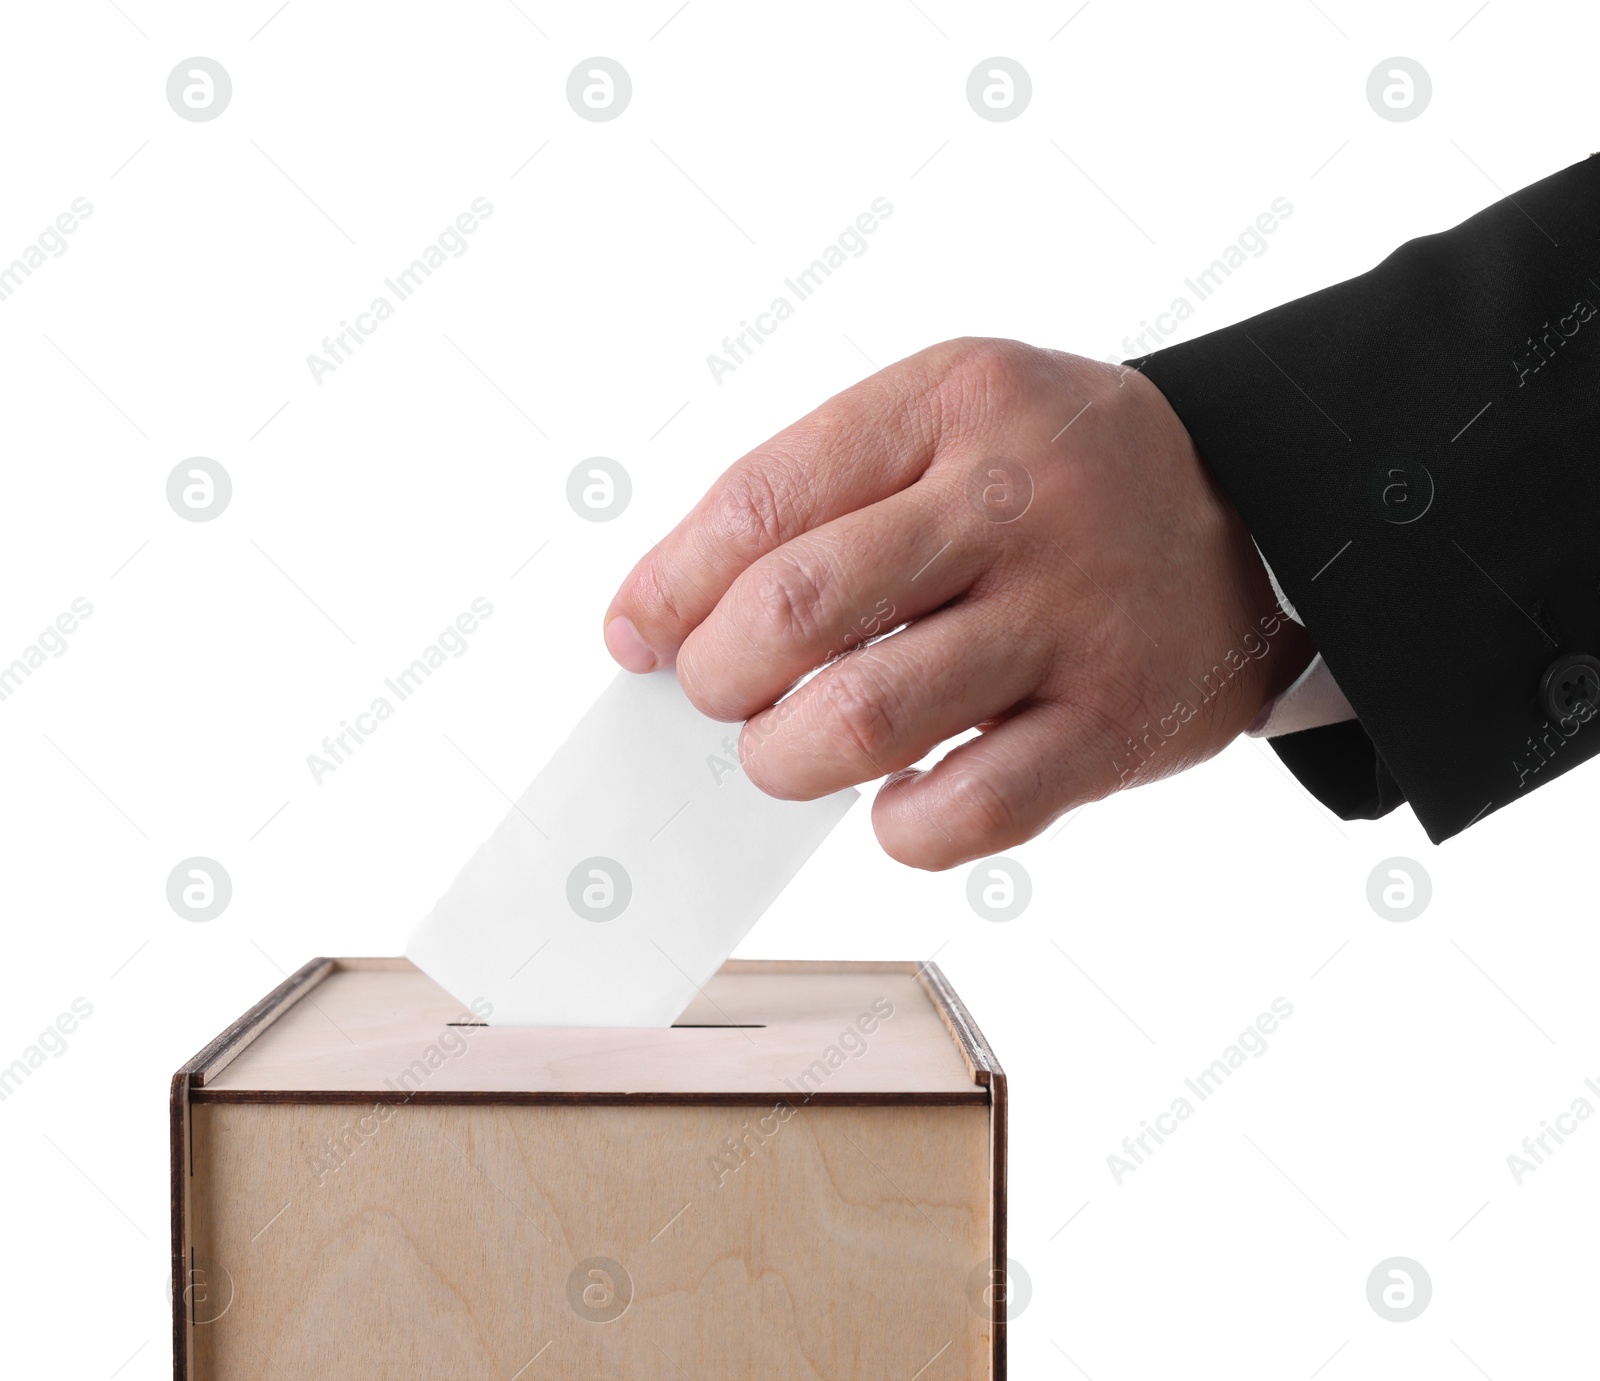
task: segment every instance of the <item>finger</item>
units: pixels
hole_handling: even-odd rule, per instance
[[[751,781],[766,792],[787,799],[807,799],[904,769],[948,739],[1012,707],[1036,690],[1049,670],[1050,648],[1046,637],[1015,629],[1002,657],[995,655],[991,608],[980,601],[945,609],[828,667],[771,710],[747,722],[740,740],[741,761]]]
[[[1032,706],[988,732],[957,747],[930,770],[898,774],[884,784],[873,805],[873,825],[880,843],[890,857],[914,867],[938,871],[999,852],[1032,838],[1065,810],[1112,793],[1116,785],[1109,739],[1068,706],[1053,702]]]
[[[677,657],[678,675],[691,699],[706,714],[725,721],[743,720],[778,701],[805,673],[943,605],[967,591],[993,559],[992,550],[969,540],[957,501],[925,482],[793,539],[741,573],[715,608],[682,644]]]
[[[666,537],[638,562],[614,598],[606,616],[606,642],[616,659],[630,670],[642,671],[671,662],[687,634],[709,614],[736,577],[752,562],[798,535],[907,487],[927,468],[935,452],[937,410],[920,406],[917,397],[931,386],[932,372],[915,357],[851,387],[735,463]]]

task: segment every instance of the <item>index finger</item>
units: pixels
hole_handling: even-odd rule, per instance
[[[610,603],[605,620],[605,641],[614,658],[628,670],[641,672],[672,663],[684,639],[711,613],[738,575],[752,563],[798,535],[898,492],[916,481],[932,461],[937,439],[937,409],[922,406],[932,380],[919,355],[854,385],[735,462],[670,533],[637,563]]]

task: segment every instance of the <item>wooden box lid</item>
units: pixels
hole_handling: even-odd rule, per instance
[[[314,959],[186,1064],[188,1100],[341,1102],[371,1099],[459,1103],[748,1103],[801,1098],[812,1104],[988,1104],[1003,1097],[1003,1073],[977,1028],[935,965],[904,962],[729,961],[715,974],[674,1028],[661,1029],[495,1027],[484,1024],[406,959]]]

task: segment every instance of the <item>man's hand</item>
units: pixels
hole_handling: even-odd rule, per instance
[[[884,776],[873,810],[874,829],[888,854],[916,867],[942,869],[1026,841],[1068,808],[1194,765],[1218,752],[1303,670],[1313,651],[1305,631],[1282,615],[1244,524],[1207,474],[1184,428],[1158,390],[1137,372],[1007,341],[959,339],[922,352],[846,390],[736,463],[627,578],[606,614],[605,640],[615,659],[633,672],[674,664],[687,695],[708,716],[745,723],[739,749],[749,778],[768,794],[802,800]],[[983,731],[922,772],[905,770],[939,745],[975,726]]]

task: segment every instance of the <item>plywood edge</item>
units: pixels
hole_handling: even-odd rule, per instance
[[[930,961],[919,968],[918,976],[961,1052],[974,1081],[987,1088],[991,1106],[991,1183],[993,1199],[991,1268],[1007,1273],[1008,1113],[1008,1089],[1005,1071],[966,1007],[937,966]],[[992,1349],[991,1374],[993,1381],[1005,1381],[1007,1370],[1007,1327],[1008,1291],[992,1291],[991,1308]]]
[[[992,1318],[994,1346],[992,1371],[993,1381],[1006,1381],[1007,1316],[1009,1305],[1009,1272],[1007,1231],[1008,1161],[1008,1093],[1006,1075],[996,1068],[991,1077],[992,1108],[991,1125],[992,1182],[994,1206],[992,1262],[1007,1273],[1008,1289],[1005,1299],[995,1299]]]
[[[791,1090],[735,1091],[652,1090],[639,1092],[547,1090],[416,1090],[407,1095],[392,1096],[389,1090],[195,1089],[189,1090],[190,1103],[395,1104],[440,1105],[729,1106],[768,1107],[778,1102],[801,1106],[867,1107],[872,1106],[992,1106],[991,1090],[975,1085],[971,1090],[893,1090],[817,1091],[799,1098]]]
[[[916,961],[888,960],[821,960],[743,959],[733,958],[725,961],[720,971],[732,974],[866,972],[915,974],[922,966]],[[335,971],[413,971],[418,967],[405,956],[352,956],[332,958]]]
[[[242,1015],[182,1066],[178,1073],[188,1075],[190,1090],[197,1090],[224,1068],[267,1027],[345,961],[319,957],[310,961]]]
[[[915,961],[871,960],[858,961],[842,960],[806,960],[728,959],[717,972],[731,974],[800,973],[894,973],[914,975],[921,966]]]
[[[929,961],[915,968],[916,975],[957,1046],[975,1083],[992,1086],[997,1080],[1003,1083],[1004,1074],[996,1056],[965,1006],[936,964]]]
[[[189,1330],[186,1326],[184,1306],[186,1276],[189,1156],[189,1107],[190,1073],[181,1069],[172,1077],[170,1092],[171,1263],[173,1381],[187,1381],[189,1373]]]
[[[360,956],[336,958],[331,961],[336,972],[351,972],[374,971],[388,972],[416,970],[416,965],[408,958],[401,956]]]

